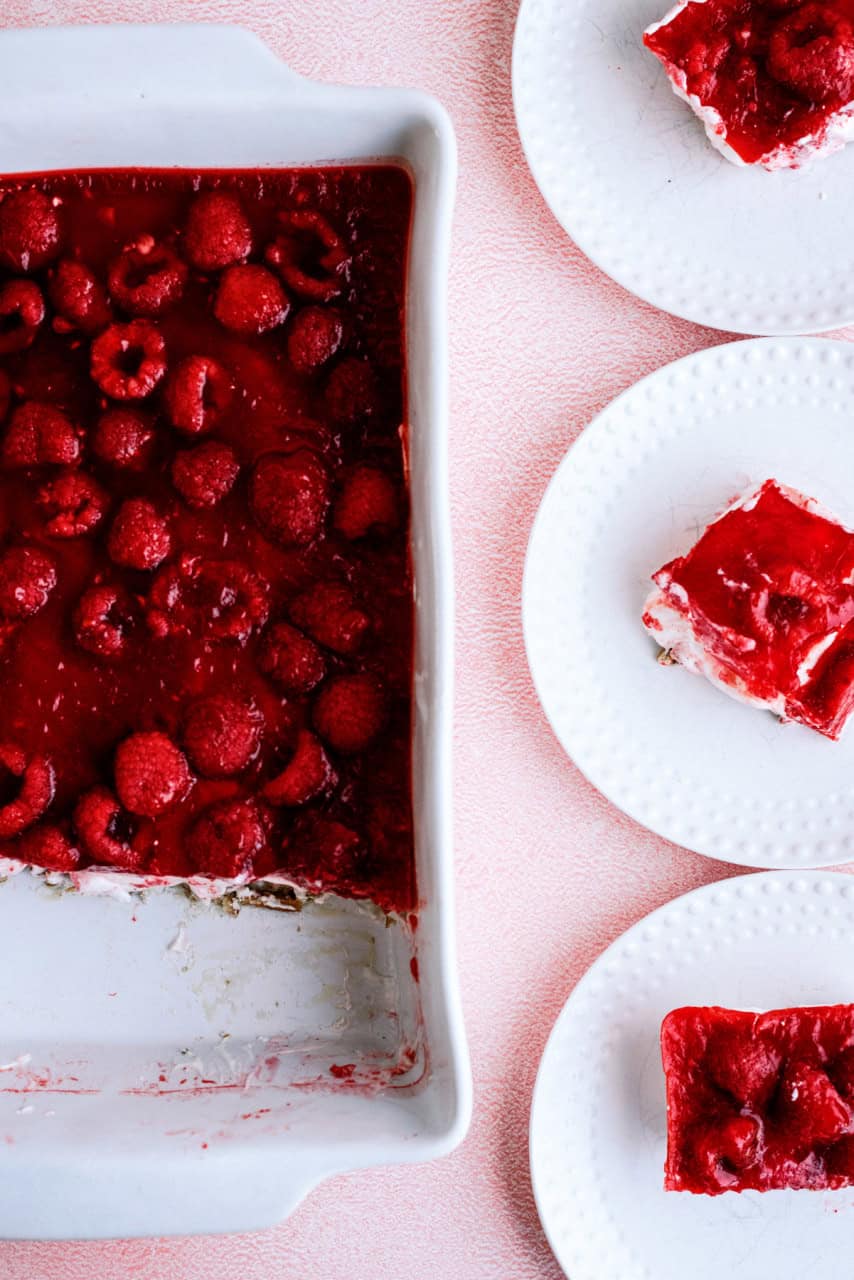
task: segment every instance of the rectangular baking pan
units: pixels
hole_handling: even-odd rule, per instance
[[[387,922],[378,912],[333,897],[295,913],[244,908],[235,917],[174,890],[100,896],[68,891],[25,873],[0,884],[0,1236],[60,1238],[245,1231],[278,1222],[320,1180],[342,1170],[438,1157],[459,1142],[470,1118],[470,1081],[455,969],[452,909],[450,754],[453,604],[446,466],[446,275],[456,162],[452,127],[440,105],[419,91],[327,87],[296,76],[247,30],[213,25],[127,26],[0,31],[0,170],[11,173],[108,167],[242,168],[397,159],[409,168],[416,187],[407,299],[407,346],[413,555],[417,598],[414,757],[416,852],[421,909],[416,920]]]

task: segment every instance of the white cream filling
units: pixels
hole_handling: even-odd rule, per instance
[[[796,674],[799,684],[803,686],[808,682],[822,655],[828,651],[834,644],[839,634],[838,630],[833,630],[810,647],[803,660],[799,663]]]
[[[854,531],[843,525],[835,513],[817,499],[809,496],[790,486],[775,480],[765,480],[752,485],[728,504],[706,527],[710,527],[725,517],[738,510],[749,512],[755,509],[763,490],[769,483],[791,503],[814,515],[821,517],[843,528],[848,534]]]
[[[762,699],[750,694],[728,668],[707,651],[695,635],[690,620],[671,603],[662,589],[656,588],[647,599],[643,613],[655,622],[656,626],[644,626],[660,647],[671,654],[678,663],[692,673],[703,676],[712,684],[735,700],[755,708],[769,710],[780,716],[785,714],[785,697],[781,692],[772,699]]]
[[[667,12],[663,18],[649,26],[644,33],[646,35],[651,35],[667,26],[678,17],[692,0],[678,0],[668,12]],[[693,2],[700,3],[704,3],[706,0],[693,0]]]
[[[83,894],[106,896],[129,902],[133,894],[152,889],[186,886],[198,900],[213,901],[229,894],[248,897],[257,891],[254,887],[259,884],[280,886],[291,888],[299,900],[304,901],[310,896],[320,900],[324,895],[318,894],[309,895],[305,889],[297,885],[283,873],[277,872],[264,877],[263,882],[253,881],[247,876],[237,878],[179,877],[144,875],[107,867],[89,867],[69,872],[61,872],[48,869],[16,859],[5,857],[0,859],[0,879],[8,878],[27,870],[43,878],[49,884],[72,887]]]

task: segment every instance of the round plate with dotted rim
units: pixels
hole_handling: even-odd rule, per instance
[[[661,64],[642,44],[643,29],[666,14],[670,0],[521,0],[513,57],[513,92],[519,130],[528,161],[541,192],[564,229],[596,264],[631,292],[669,312],[719,329],[748,334],[818,333],[854,321],[854,243],[850,230],[850,193],[854,184],[854,146],[802,169],[773,173],[732,164],[713,149],[692,110],[674,95]]]
[[[688,1004],[761,1009],[854,1001],[854,879],[841,873],[777,872],[744,876],[696,890],[659,909],[619,938],[594,964],[569,997],[546,1046],[534,1091],[530,1133],[532,1183],[542,1223],[559,1262],[571,1280],[788,1280],[839,1280],[849,1274],[854,1238],[854,1191],[746,1193],[709,1197],[663,1192],[666,1139],[664,1080],[659,1051],[659,1029],[666,1012]]]
[[[681,668],[658,665],[656,645],[640,624],[652,572],[693,545],[703,528],[736,494],[770,476],[820,500],[847,525],[854,528],[854,345],[829,340],[782,338],[739,342],[710,349],[661,369],[620,396],[587,428],[559,467],[541,503],[528,548],[523,588],[523,623],[530,667],[542,705],[564,749],[595,786],[622,810],[661,836],[713,858],[764,868],[823,866],[854,860],[854,724],[836,744],[813,731],[734,701],[705,680]]]

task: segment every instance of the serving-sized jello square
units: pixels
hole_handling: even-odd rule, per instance
[[[835,1005],[758,1013],[720,1008],[680,1008],[667,1015],[661,1029],[662,1060],[666,1078],[667,1128],[666,1190],[715,1195],[730,1191],[789,1189],[833,1189],[853,1184],[854,1174],[854,1005]]]
[[[664,18],[647,29],[643,41],[664,65],[675,93],[686,101],[703,122],[711,143],[734,163],[775,169],[797,167],[811,159],[838,150],[854,137],[854,3],[850,0],[800,3],[796,0],[681,0]]]
[[[771,478],[737,498],[706,529],[692,548],[651,575],[656,586],[646,601],[642,622],[661,647],[662,659],[704,676],[731,697],[807,726],[834,740],[839,737],[854,706],[854,535],[816,501]]]

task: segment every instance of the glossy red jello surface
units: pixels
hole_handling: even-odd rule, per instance
[[[412,198],[409,177],[396,166],[235,173],[105,172],[6,180],[0,186],[0,787],[0,853],[61,871],[96,866],[153,876],[261,878],[278,869],[312,892],[330,889],[402,910],[414,903],[410,762],[413,609],[404,464],[404,287]]]
[[[682,1008],[669,1013],[661,1028],[662,1059],[666,1076],[668,1141],[665,1189],[715,1195],[727,1191],[842,1187],[854,1183],[854,1005],[839,1005],[754,1013],[715,1008]]]
[[[854,706],[854,535],[800,494],[769,479],[753,496],[737,503],[709,526],[695,546],[684,556],[663,567],[654,576],[672,610],[683,615],[716,678],[739,696],[773,704],[787,718],[796,720],[832,738],[838,738]],[[655,619],[645,614],[645,621],[654,633]]]
[[[646,45],[668,66],[685,77],[684,89],[720,115],[728,143],[746,163],[754,163],[778,148],[794,147],[810,135],[820,138],[828,119],[854,100],[854,0],[808,0],[692,0],[669,22],[644,37]]]

